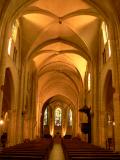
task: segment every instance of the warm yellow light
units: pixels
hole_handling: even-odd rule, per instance
[[[65,57],[67,61],[68,59],[70,63],[75,65],[79,72],[80,72],[83,82],[84,82],[84,77],[86,69],[87,63],[87,61],[82,57],[76,54],[71,54],[67,53],[63,55],[67,56]]]
[[[115,126],[115,122],[113,122],[113,126]]]
[[[3,125],[4,124],[4,120],[1,119],[0,121],[0,125]]]
[[[63,138],[66,134],[66,130],[64,129],[62,134],[63,136]]]
[[[15,43],[16,41],[17,33],[19,24],[20,23],[16,20],[12,27],[12,38]]]
[[[11,53],[12,42],[12,38],[10,37],[8,45],[8,55],[12,54]]]
[[[108,56],[111,57],[111,51],[110,40],[108,40]]]
[[[53,129],[51,129],[50,134],[53,138]]]
[[[8,118],[8,112],[6,112],[4,118],[6,121]]]
[[[66,63],[67,65],[67,63],[72,65],[76,67],[80,74],[84,84],[84,78],[86,69],[87,63],[86,59],[85,59],[81,56],[77,54],[73,53],[65,53],[63,54],[58,54],[55,56],[52,57],[54,58],[50,58],[50,60],[54,61],[58,61],[62,60],[61,61]],[[44,53],[46,54],[40,54],[33,59],[37,67],[39,67],[39,65],[43,63],[45,59],[49,59],[50,56],[51,54],[47,52]],[[61,46],[65,48],[65,49],[69,49],[68,46],[64,45],[61,44]],[[55,45],[51,45],[53,46],[49,46],[52,48],[47,48],[47,47],[44,49],[50,49],[50,50],[55,47]],[[72,47],[69,48],[72,49]]]
[[[88,77],[88,92],[91,88],[91,76],[89,72]]]
[[[102,21],[102,27],[101,25],[102,29],[103,36],[104,44],[106,44],[108,40],[108,31],[107,26],[104,21],[103,23]]]

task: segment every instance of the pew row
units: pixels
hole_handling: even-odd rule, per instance
[[[62,146],[64,151],[65,159],[68,160],[78,160],[85,159],[83,160],[92,159],[111,159],[115,160],[116,159],[120,159],[120,153],[117,153],[110,150],[107,150],[98,146],[92,145],[94,144],[89,144],[85,142],[82,142],[79,138],[75,138],[73,139],[62,139]]]
[[[53,145],[53,143],[52,139],[49,139],[43,138],[41,139],[32,141],[25,143],[18,144],[14,146],[8,147],[3,149],[0,154],[0,160],[18,160],[22,159],[23,160],[31,160],[35,159],[44,160],[48,160],[49,154],[51,149]]]

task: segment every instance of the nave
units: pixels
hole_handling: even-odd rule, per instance
[[[57,143],[54,144],[49,157],[49,160],[65,160],[63,150],[61,144]]]
[[[0,150],[2,145],[6,147],[1,154],[1,159],[11,160],[26,159],[55,159],[56,155],[61,154],[66,159],[80,159],[81,155],[85,159],[92,157],[99,158],[94,146],[89,144],[90,143],[105,149],[101,153],[103,159],[104,154],[108,157],[113,155],[119,157],[119,155],[110,154],[113,152],[120,152],[120,0],[105,0],[101,2],[100,0],[0,0],[0,35],[1,39],[0,44],[0,136],[1,140],[0,145]],[[61,138],[58,143],[55,138],[58,133]],[[73,139],[73,137],[80,137],[81,141]],[[103,153],[106,148],[111,150]],[[94,152],[91,153],[91,146]],[[68,135],[69,139],[64,138]],[[101,148],[97,147],[97,151]],[[83,149],[85,153],[83,155]]]

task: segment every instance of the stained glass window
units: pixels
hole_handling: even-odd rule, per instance
[[[72,111],[73,110],[69,109],[68,114],[68,126],[72,126]]]
[[[48,109],[46,107],[44,114],[43,126],[44,125],[48,125]]]
[[[16,41],[17,33],[19,24],[20,23],[16,20],[12,27],[12,38],[15,43]]]
[[[107,26],[104,21],[103,23],[102,21],[102,30],[103,36],[104,44],[106,44],[108,40],[108,31]]]
[[[61,126],[62,118],[62,110],[59,108],[58,107],[55,111],[55,126]]]
[[[107,26],[105,22],[102,22],[102,29],[103,37],[104,45],[108,44],[107,45],[108,49],[108,56],[111,57],[111,49],[110,42],[108,34],[108,30]]]
[[[13,41],[15,44],[16,40],[17,34],[19,24],[20,23],[16,20],[14,24],[12,25],[11,34],[10,39],[9,37],[8,48],[8,55],[12,54],[11,53],[11,49],[13,46]]]

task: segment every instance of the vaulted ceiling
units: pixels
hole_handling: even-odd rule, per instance
[[[87,54],[93,53],[97,50],[92,46],[98,43],[98,33],[100,25],[100,20],[94,15],[97,11],[87,4],[85,3],[81,0],[75,0],[73,4],[73,0],[68,0],[64,2],[63,0],[50,0],[46,1],[40,0],[33,3],[27,8],[24,12],[21,20],[23,37],[23,44],[27,44],[23,46],[23,54],[29,52],[29,54],[42,49],[43,50],[42,48],[51,50],[60,51],[65,50],[63,46],[55,42],[57,41],[61,41],[69,46],[66,48],[71,51],[71,45],[73,48],[72,50],[81,50]],[[54,43],[54,49],[52,44]]]
[[[66,97],[71,100],[74,105],[78,102],[78,98],[83,92],[83,86],[87,63],[91,61],[92,57],[97,53],[98,47],[98,39],[101,21],[97,15],[97,11],[92,7],[86,3],[82,0],[65,0],[48,0],[46,1],[42,0],[38,0],[28,6],[24,10],[20,19],[20,21],[22,32],[22,56],[30,60],[32,59],[35,63],[38,74],[39,79],[38,84],[39,92],[40,90],[39,96],[42,101],[45,101],[51,97],[58,95],[62,95]]]
[[[26,62],[33,61],[36,67],[38,78],[38,84],[39,96],[44,98],[42,98],[44,102],[51,97],[58,95],[62,95],[66,97],[76,104],[79,96],[83,93],[84,79],[85,74],[86,70],[86,66],[91,63],[91,62],[98,52],[99,42],[99,35],[101,27],[102,16],[96,6],[90,4],[94,3],[98,4],[100,8],[105,7],[104,13],[109,16],[109,13],[113,13],[111,11],[113,1],[107,0],[102,3],[98,0],[60,0],[37,0],[31,1],[27,5],[21,4],[25,2],[21,1],[15,1],[16,6],[22,6],[21,12],[19,11],[18,18],[20,23],[21,37],[21,48],[22,60],[28,60]]]

